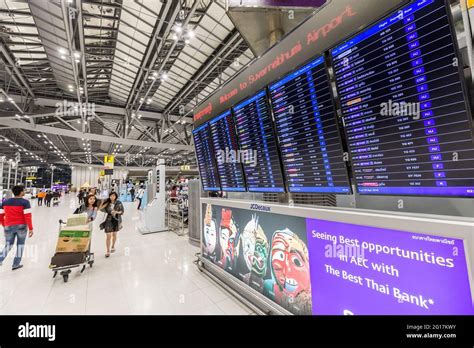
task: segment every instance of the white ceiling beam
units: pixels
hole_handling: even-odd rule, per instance
[[[125,116],[125,107],[102,105],[98,104],[94,104],[95,112],[102,113],[113,114]],[[59,102],[62,106],[64,99],[40,98],[35,98],[35,106],[49,107],[56,108]],[[148,119],[163,120],[163,114],[159,112],[141,111],[138,113],[141,114],[143,119]],[[190,117],[182,118],[179,116],[170,115],[169,117],[171,121],[177,121],[183,119],[192,124],[194,118]],[[15,102],[19,103],[23,102],[21,96],[15,95],[9,95]],[[78,102],[74,100],[70,103]]]
[[[91,140],[125,145],[130,146],[137,146],[161,149],[169,149],[173,148],[177,150],[193,151],[193,146],[177,144],[144,141],[125,138],[120,138],[98,134],[88,133],[83,133],[78,131],[63,129],[37,124],[35,125],[21,121],[8,119],[4,119],[0,118],[0,125],[1,125],[13,128],[58,135],[81,139],[83,138]]]

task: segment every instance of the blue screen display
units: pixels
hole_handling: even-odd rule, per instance
[[[217,170],[222,189],[223,191],[244,192],[246,190],[242,165],[237,155],[238,151],[238,145],[233,116],[230,111],[226,111],[210,121],[209,124],[214,151],[216,158]]]
[[[202,186],[204,191],[220,191],[220,187],[217,169],[215,161],[215,157],[209,131],[209,124],[206,123],[193,130],[193,135],[197,160]]]
[[[337,122],[336,113],[326,68],[323,57],[320,57],[273,84],[269,86],[270,95],[282,157],[289,192],[328,193],[336,193],[347,194],[351,192],[346,165],[344,160],[340,134]]]
[[[267,101],[266,92],[263,90],[252,97],[236,105],[233,109],[240,151],[240,159],[243,164],[247,187],[250,192],[284,192],[285,188],[278,151],[277,141],[273,127],[270,110]]]
[[[362,194],[456,196],[474,197],[474,145],[472,136],[470,115],[458,62],[458,56],[447,8],[443,0],[418,0],[404,7],[331,51],[335,77],[343,115],[346,135],[354,177],[358,192]]]

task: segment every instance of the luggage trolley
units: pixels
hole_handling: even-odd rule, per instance
[[[91,253],[90,249],[91,247],[91,243],[90,241],[88,249],[86,252],[68,253],[59,253],[55,254],[52,260],[56,258],[60,260],[61,265],[54,265],[51,263],[49,267],[54,272],[53,277],[54,279],[58,273],[58,271],[63,278],[64,282],[68,282],[69,276],[73,268],[82,267],[79,273],[83,273],[88,264],[92,268],[94,261],[94,253]],[[59,232],[61,232],[61,226],[67,224],[59,219]]]
[[[53,208],[54,207],[55,207],[59,206],[60,200],[58,197],[56,197],[52,199]]]

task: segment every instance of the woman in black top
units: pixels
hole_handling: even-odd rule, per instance
[[[109,194],[109,198],[102,203],[99,210],[103,211],[107,214],[103,225],[106,235],[106,247],[107,251],[105,256],[108,257],[110,256],[110,252],[115,252],[115,245],[117,238],[117,233],[122,227],[122,216],[124,212],[124,208],[122,202],[119,201],[117,193],[112,192]]]

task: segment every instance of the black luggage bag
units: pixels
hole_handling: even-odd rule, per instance
[[[67,266],[80,264],[85,262],[87,257],[87,252],[69,252],[67,253],[57,253],[52,257],[51,262],[51,268],[53,268]]]

